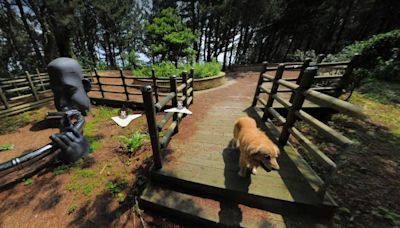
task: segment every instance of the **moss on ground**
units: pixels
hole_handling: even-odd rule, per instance
[[[392,103],[386,103],[378,102],[375,98],[371,98],[368,94],[363,94],[359,92],[354,92],[354,93],[351,99],[352,103],[362,106],[365,112],[369,118],[371,122],[376,123],[382,125],[388,129],[394,136],[400,137],[400,105]]]
[[[93,116],[92,117],[91,121],[86,121],[83,129],[85,137],[88,142],[90,146],[90,152],[92,152],[100,148],[100,141],[101,137],[97,134],[97,130],[101,124],[108,120],[113,116],[119,115],[118,114],[119,109],[106,107],[103,106],[99,108],[92,108],[89,115]]]
[[[2,118],[0,122],[0,135],[6,134],[14,132],[20,128],[25,126],[31,123],[39,121],[43,119],[46,112],[48,108],[44,107],[31,111],[26,112],[12,116]]]

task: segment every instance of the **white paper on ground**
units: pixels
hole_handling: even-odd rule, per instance
[[[192,112],[186,108],[184,107],[180,109],[179,109],[175,107],[176,108],[172,108],[164,110],[164,112],[173,112],[187,114],[192,114]]]
[[[112,117],[112,118],[114,121],[115,122],[121,127],[125,127],[133,120],[141,116],[141,114],[134,114],[132,115],[128,115],[126,118],[122,119],[118,116]]]

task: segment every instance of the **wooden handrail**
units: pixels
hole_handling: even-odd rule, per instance
[[[352,144],[352,141],[335,130],[331,128],[325,124],[314,117],[310,115],[306,112],[302,110],[300,110],[296,112],[296,116],[297,116],[308,124],[313,127],[325,136],[332,141],[333,141],[343,147],[344,147],[348,146]]]
[[[171,101],[174,96],[175,98],[175,92],[171,92],[169,93],[162,99],[157,103],[155,105],[157,111],[161,111],[166,104],[170,101]]]
[[[314,144],[309,140],[298,130],[294,127],[293,126],[290,130],[291,133],[300,143],[313,157],[317,159],[317,161],[324,165],[326,167],[336,169],[336,164],[327,156]]]
[[[303,92],[307,99],[319,105],[324,106],[330,107],[346,114],[357,118],[363,119],[367,118],[360,107],[334,97],[325,94],[311,89],[310,89]]]

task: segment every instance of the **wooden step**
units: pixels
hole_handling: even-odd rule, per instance
[[[242,178],[237,175],[237,170],[226,169],[182,162],[176,162],[167,164],[161,169],[152,172],[152,180],[158,183],[166,184],[169,186],[178,188],[183,191],[192,191],[200,195],[205,195],[217,199],[222,198],[238,200],[240,203],[258,208],[272,211],[278,213],[288,212],[293,213],[311,213],[329,217],[333,214],[337,206],[330,201],[326,202],[319,199],[312,188],[306,182],[293,179],[287,179],[264,175],[252,175],[248,178]]]
[[[199,225],[199,227],[214,227],[219,226],[228,227],[317,227],[329,226],[329,221],[321,219],[316,220],[306,216],[301,217],[292,215],[280,214],[249,207],[230,200],[216,200],[209,198],[201,197],[181,192],[168,188],[150,183],[146,188],[140,199],[140,206],[146,210],[158,211],[164,215],[169,215],[175,221],[181,224]]]

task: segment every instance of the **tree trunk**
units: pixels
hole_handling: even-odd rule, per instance
[[[24,25],[26,32],[27,32],[32,44],[33,48],[38,59],[43,67],[45,66],[45,62],[43,57],[40,51],[39,45],[37,43],[31,30],[27,21],[26,17],[21,0],[16,0],[16,3],[19,9],[21,17],[21,19]]]

